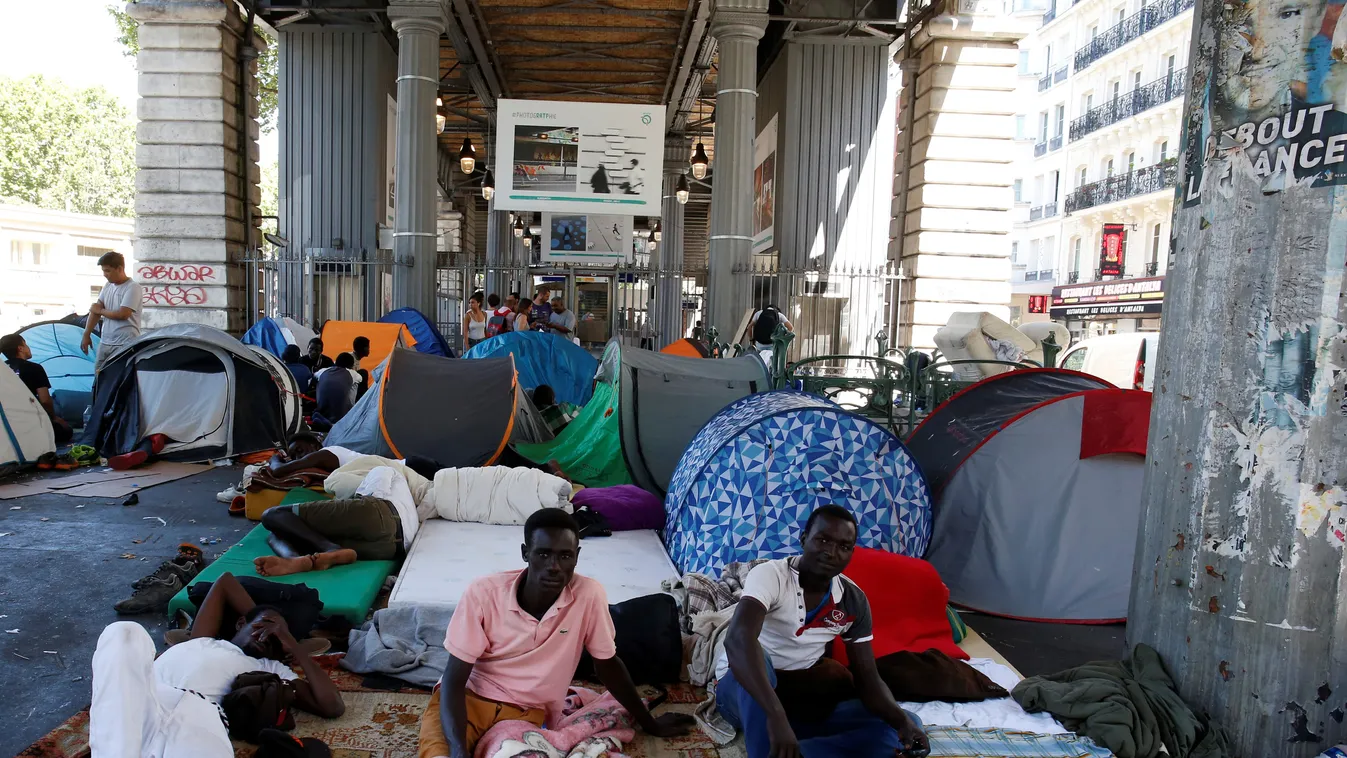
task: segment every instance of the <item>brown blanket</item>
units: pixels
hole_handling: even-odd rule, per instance
[[[330,472],[317,468],[304,469],[283,477],[277,477],[270,468],[265,467],[253,474],[247,489],[251,492],[255,492],[266,489],[289,490],[323,484]]]

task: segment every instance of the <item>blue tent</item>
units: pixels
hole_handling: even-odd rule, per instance
[[[542,384],[550,385],[555,393],[557,401],[581,406],[588,402],[593,392],[593,382],[598,370],[598,361],[587,351],[567,339],[554,334],[539,332],[508,332],[483,341],[464,354],[465,359],[501,357],[507,354],[513,355],[521,386],[530,391]]]
[[[931,507],[929,491],[921,471],[900,440],[884,427],[818,396],[786,390],[751,395],[729,405],[703,427],[684,454],[667,492],[665,541],[679,570],[717,576],[728,563],[798,555],[802,527],[810,512],[823,504],[836,503],[850,510],[858,520],[858,545],[919,557],[925,552],[931,533]]]
[[[419,352],[453,358],[455,353],[437,327],[421,312],[415,308],[405,307],[392,311],[377,320],[381,323],[404,323],[415,340],[415,350]]]
[[[51,383],[51,391],[57,414],[77,429],[83,425],[83,414],[91,403],[95,373],[94,364],[100,340],[98,334],[92,335],[92,346],[87,356],[80,349],[84,329],[78,324],[62,321],[37,322],[18,331],[33,353],[32,361],[43,366]]]
[[[260,347],[280,359],[286,347],[290,344],[285,335],[282,326],[277,319],[268,317],[259,320],[247,331],[241,340],[243,344]],[[302,352],[305,346],[300,346]]]

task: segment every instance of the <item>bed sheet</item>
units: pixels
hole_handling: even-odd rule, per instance
[[[404,605],[429,605],[454,607],[470,582],[487,574],[523,568],[520,546],[523,540],[522,527],[449,521],[432,517],[418,531],[389,600],[389,607]],[[661,592],[664,579],[676,580],[679,576],[655,530],[616,531],[611,537],[593,537],[582,540],[577,573],[597,580],[604,586],[610,603],[617,603],[637,597]]]
[[[1045,713],[1028,714],[1013,698],[1006,697],[970,703],[933,702],[925,703],[900,702],[903,708],[917,715],[926,726],[949,726],[979,728],[995,728],[1044,734],[1070,733],[1055,718]],[[966,662],[1009,692],[1022,678],[1013,669],[987,658],[973,658]]]

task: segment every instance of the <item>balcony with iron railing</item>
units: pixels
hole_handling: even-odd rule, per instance
[[[1162,0],[1144,7],[1140,11],[1100,34],[1089,43],[1076,51],[1074,58],[1075,70],[1079,72],[1098,60],[1190,9],[1194,7],[1194,0]]]
[[[1045,140],[1036,143],[1034,147],[1034,157],[1041,157],[1047,153],[1048,147],[1048,142]]]
[[[1154,276],[1158,275],[1159,267],[1158,261],[1151,261],[1146,264],[1145,272],[1146,270],[1146,276]]]
[[[1051,138],[1048,144],[1048,151],[1054,151],[1059,150],[1063,144],[1063,134],[1058,134]]]
[[[1043,14],[1042,21],[1042,26],[1045,26],[1053,21],[1056,16],[1056,9],[1055,6],[1049,9]]]
[[[1070,140],[1074,142],[1093,132],[1119,122],[1183,95],[1186,82],[1186,69],[1178,69],[1162,78],[1142,86],[1088,111],[1071,123],[1069,132]]]
[[[1060,83],[1066,80],[1069,74],[1069,65],[1064,65],[1053,72],[1053,83],[1055,84]]]
[[[1064,65],[1059,68],[1048,72],[1041,76],[1038,81],[1038,91],[1043,92],[1048,90],[1056,84],[1060,83],[1066,80],[1069,74],[1069,67]]]
[[[1065,209],[1068,214],[1081,210],[1155,192],[1173,189],[1177,182],[1178,162],[1175,157],[1146,167],[1081,186],[1066,197]]]
[[[1055,201],[1054,202],[1032,207],[1029,212],[1029,221],[1034,222],[1055,217],[1058,215],[1058,207]]]
[[[1044,92],[1051,88],[1053,82],[1051,72],[1050,72],[1040,77],[1038,81],[1038,92]]]
[[[1067,284],[1074,284],[1080,282],[1080,272],[1077,270],[1073,270],[1068,273],[1067,280]]]

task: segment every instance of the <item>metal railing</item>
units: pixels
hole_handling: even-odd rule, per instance
[[[1025,271],[1023,276],[1023,280],[1027,282],[1033,281],[1037,281],[1039,276],[1039,271],[1035,270],[1033,271]]]
[[[1067,214],[1080,210],[1154,192],[1171,189],[1176,185],[1178,161],[1175,157],[1155,164],[1079,187],[1066,197],[1066,209]]]
[[[1056,16],[1056,11],[1055,6],[1043,14],[1041,26],[1045,26],[1054,20]]]
[[[1056,134],[1049,142],[1048,147],[1049,151],[1055,151],[1060,149],[1063,145],[1064,138],[1062,134]]]
[[[1029,219],[1031,222],[1058,216],[1058,205],[1054,202],[1030,208]]]
[[[1164,77],[1133,90],[1087,112],[1073,121],[1070,126],[1070,140],[1075,141],[1093,132],[1184,95],[1187,69],[1177,69]]]
[[[1057,69],[1047,72],[1039,79],[1038,86],[1038,91],[1041,92],[1048,90],[1053,86],[1066,80],[1069,74],[1069,66],[1063,65]]]
[[[1152,261],[1147,263],[1145,268],[1146,276],[1154,276],[1158,275],[1159,265],[1158,261]]]
[[[1053,83],[1056,84],[1065,81],[1069,75],[1069,66],[1064,65],[1053,72]]]
[[[1038,81],[1038,92],[1044,92],[1051,88],[1053,81],[1051,72],[1049,72],[1040,77]]]
[[[1067,280],[1067,284],[1074,284],[1080,282],[1080,272],[1077,270],[1073,270],[1068,273]]]
[[[1096,61],[1156,28],[1194,6],[1194,0],[1162,0],[1144,7],[1138,12],[1095,37],[1091,42],[1077,50],[1074,57],[1075,68],[1078,72]]]
[[[1025,271],[1023,277],[1024,282],[1043,281],[1052,281],[1054,278],[1054,270],[1037,270],[1033,271]]]
[[[1048,146],[1048,144],[1045,140],[1041,142],[1037,142],[1034,146],[1034,157],[1040,157],[1046,154]]]
[[[1055,270],[1041,270],[1037,272],[1038,274],[1038,281],[1050,281],[1054,280]]]
[[[288,316],[304,324],[319,325],[328,319],[349,320],[375,320],[387,310],[380,304],[391,299],[391,280],[395,267],[409,265],[395,260],[389,250],[376,251],[317,248],[298,250],[270,248],[256,252],[242,261],[248,301],[249,324],[267,316]]]

